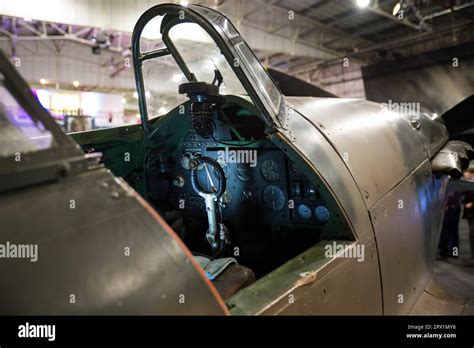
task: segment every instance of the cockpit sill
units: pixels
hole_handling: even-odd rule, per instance
[[[101,153],[94,153],[72,156],[68,155],[69,150],[74,150],[65,148],[56,148],[33,153],[29,156],[25,153],[21,162],[16,162],[14,157],[2,158],[0,161],[0,192],[3,192],[34,185],[56,181],[62,178],[75,175],[96,169],[105,167],[100,162],[102,155]]]
[[[52,138],[50,147],[45,149],[29,151],[15,151],[16,143],[10,143],[11,147],[5,156],[0,158],[0,192],[7,191],[32,185],[57,180],[64,176],[73,175],[99,167],[100,154],[85,154],[74,140],[63,132],[50,115],[40,104],[31,91],[27,84],[4,53],[0,50],[0,72],[3,76],[2,84],[11,96],[36,124],[41,124],[49,133]]]

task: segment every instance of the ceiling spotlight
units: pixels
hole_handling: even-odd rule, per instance
[[[81,83],[77,80],[74,80],[73,82],[73,86],[76,88],[78,88],[80,84]]]
[[[164,107],[160,107],[158,111],[159,114],[162,115],[167,113],[167,109]]]
[[[133,92],[133,98],[138,99],[138,94],[135,90],[135,92]]]
[[[121,103],[124,104],[128,103],[127,102],[126,98],[122,97],[121,99]]]
[[[399,2],[397,2],[393,8],[392,14],[393,16],[397,16],[401,9],[401,3]]]
[[[39,81],[41,85],[45,85],[47,82],[47,80],[43,78],[42,77]]]
[[[414,8],[414,4],[412,0],[399,0],[394,6],[392,11],[392,15],[395,16],[396,16],[402,11],[403,11],[407,12],[410,8]]]
[[[370,0],[356,0],[356,2],[357,6],[362,8],[366,7],[370,5]]]
[[[184,0],[182,1],[180,1],[180,5],[183,6],[187,7],[189,4],[189,2]]]

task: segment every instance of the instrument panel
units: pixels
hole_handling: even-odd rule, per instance
[[[289,194],[294,204],[294,209],[291,210],[291,217],[293,222],[297,224],[324,224],[330,219],[330,212],[316,188],[296,166],[291,162],[288,163],[289,189]]]
[[[189,164],[190,158],[196,155],[207,156],[216,160],[222,167],[226,178],[227,188],[221,199],[222,203],[222,212],[224,219],[233,220],[245,220],[274,225],[309,225],[324,224],[330,217],[329,211],[316,189],[304,175],[287,157],[280,149],[268,145],[255,147],[249,146],[234,146],[214,140],[200,138],[193,129],[189,129],[175,159],[170,161],[167,165],[167,175],[152,176],[153,184],[161,188],[154,191],[169,203],[173,209],[184,209],[188,216],[202,216],[205,212],[204,199],[193,190],[191,183],[191,172]],[[217,176],[212,167],[202,164],[197,171],[197,177],[201,186],[209,192],[216,189],[218,182]],[[169,184],[157,184],[157,180],[167,180]]]

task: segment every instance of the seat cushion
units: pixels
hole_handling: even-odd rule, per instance
[[[213,281],[213,283],[223,299],[226,299],[230,297],[241,289],[253,283],[256,279],[254,272],[250,268],[237,264],[231,264],[217,277]]]

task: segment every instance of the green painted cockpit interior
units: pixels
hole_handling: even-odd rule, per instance
[[[185,102],[161,117],[150,119],[150,136],[146,135],[140,124],[73,133],[69,134],[82,148],[86,153],[97,152],[102,153],[103,158],[102,163],[117,176],[122,177],[139,193],[148,200],[149,196],[146,185],[145,176],[149,159],[148,155],[154,149],[158,148],[162,143],[178,145],[182,142],[185,131],[191,127],[189,113],[189,102]],[[237,104],[241,106],[237,116],[246,117],[251,116],[258,112],[249,97],[226,95],[224,105]],[[244,140],[235,142],[234,146],[239,146],[247,142]],[[185,110],[184,114],[181,110]]]
[[[146,147],[145,142],[143,129],[138,125],[127,126],[74,133],[69,134],[79,144],[86,153],[98,152],[102,154],[102,163],[117,176],[122,177],[139,193],[143,196],[146,196],[146,188],[142,177],[143,171],[143,160]]]

